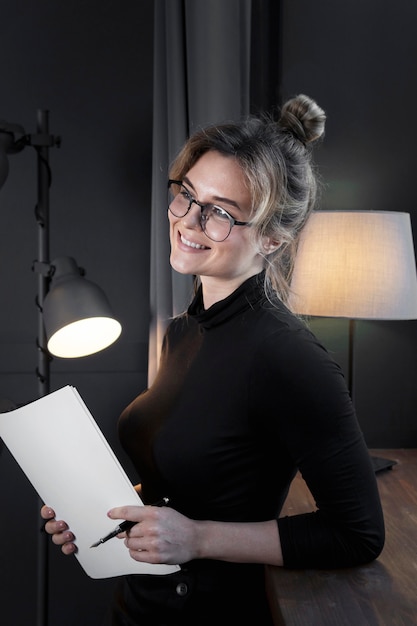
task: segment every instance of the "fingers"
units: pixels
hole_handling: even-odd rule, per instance
[[[73,541],[75,538],[74,536],[70,531],[67,536],[67,539],[65,543],[61,545],[61,550],[64,555],[70,555],[74,554],[77,550],[77,548]]]
[[[41,517],[46,520],[51,519],[55,517],[55,513],[51,508],[46,505],[43,505],[41,509]]]
[[[57,521],[53,520],[45,523],[45,530],[48,534],[52,535],[52,541],[57,545],[62,545],[65,541],[74,539],[68,536],[70,532],[66,523],[62,520]]]
[[[76,551],[76,547],[74,543],[75,539],[74,534],[70,531],[66,522],[62,520],[56,520],[54,510],[44,504],[41,509],[41,515],[42,519],[46,520],[43,529],[47,534],[51,535],[52,542],[56,545],[61,547],[62,552],[66,555],[72,554]]]
[[[114,508],[108,511],[107,516],[114,520],[130,520],[135,522],[139,522],[143,521],[147,519],[152,519],[156,515],[158,510],[160,510],[161,506],[147,505],[142,506],[132,505],[128,505],[120,507]]]
[[[108,511],[107,515],[110,519],[117,520],[124,520],[141,521],[141,510],[145,507],[137,506],[125,506],[114,508]]]
[[[61,547],[61,551],[66,555],[73,554],[76,550],[76,546],[73,542],[75,541],[75,537],[73,533],[68,529],[68,525],[64,521],[60,520],[58,521],[48,522],[45,529],[48,533],[52,535],[52,542],[56,545]]]

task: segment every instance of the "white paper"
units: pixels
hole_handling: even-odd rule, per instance
[[[130,574],[167,574],[178,570],[180,566],[170,565],[139,563],[132,559],[122,539],[114,538],[95,548],[89,546],[113,530],[118,522],[107,517],[107,510],[122,505],[139,505],[143,504],[126,474],[77,390],[71,386],[66,386],[18,409],[0,415],[0,436],[37,492],[42,501],[53,508],[58,518],[65,520],[76,537],[77,552],[76,557],[87,574],[93,578],[104,578]]]

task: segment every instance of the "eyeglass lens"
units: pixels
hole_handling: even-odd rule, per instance
[[[224,241],[230,234],[233,223],[229,215],[222,208],[212,204],[201,205],[196,201],[185,187],[177,183],[170,183],[168,197],[168,203],[170,212],[177,217],[184,217],[191,208],[193,203],[197,204],[200,209],[200,224],[202,229],[208,237],[214,241],[219,242]]]

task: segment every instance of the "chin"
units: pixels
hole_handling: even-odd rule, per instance
[[[191,275],[195,274],[195,270],[187,268],[184,264],[180,263],[176,263],[171,257],[170,264],[171,266],[173,270],[174,270],[178,273],[185,275]]]

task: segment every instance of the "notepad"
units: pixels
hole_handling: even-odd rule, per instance
[[[106,535],[117,525],[118,520],[111,520],[106,516],[109,509],[124,505],[143,505],[131,482],[87,407],[75,387],[66,386],[31,403],[0,415],[0,436],[42,500],[56,512],[57,519],[65,519],[76,538],[77,552],[75,556],[86,573],[92,578],[107,578],[130,574],[168,574],[179,570],[178,565],[140,563],[131,558],[123,540],[115,538],[94,549],[89,548],[97,539]]]

